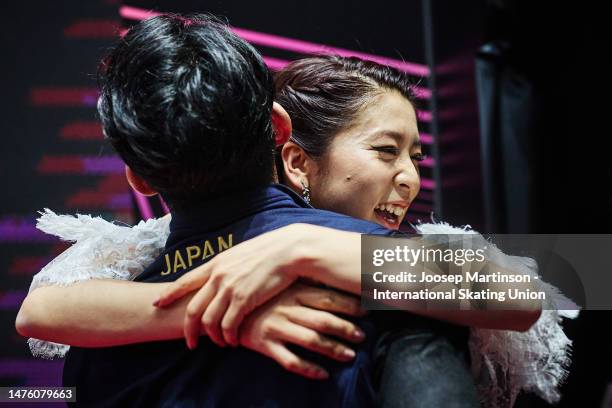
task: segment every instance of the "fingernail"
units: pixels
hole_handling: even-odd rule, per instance
[[[355,330],[353,334],[355,338],[361,340],[365,338],[365,333],[363,331],[359,330]]]
[[[346,349],[343,351],[343,355],[348,358],[354,358],[355,356],[355,352],[351,349]]]

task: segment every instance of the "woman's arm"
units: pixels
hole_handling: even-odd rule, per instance
[[[157,291],[170,285],[166,283],[156,284],[115,280],[90,280],[67,286],[46,286],[35,289],[26,298],[22,304],[16,319],[16,329],[21,335],[81,347],[103,347],[150,341],[167,340],[181,337],[182,333],[181,323],[184,315],[184,309],[190,297],[183,299],[173,307],[165,311],[157,310],[151,306]]]
[[[297,265],[293,266],[306,277],[320,281],[330,286],[345,290],[355,294],[361,294],[361,238],[359,234],[316,227],[321,229],[316,239],[313,233],[305,236],[305,245],[297,248],[296,259],[301,259],[304,267]],[[492,329],[499,329],[519,331],[526,331],[537,321],[541,313],[541,303],[536,300],[519,300],[515,301],[506,299],[505,303],[492,300],[479,305],[483,310],[464,310],[420,307],[416,304],[413,308],[408,304],[403,305],[405,309],[409,309],[412,313],[465,326]],[[506,275],[516,275],[516,272],[487,263],[484,273],[488,273],[494,270]],[[537,287],[532,283],[512,284],[521,291],[538,291]],[[490,283],[478,289],[488,289],[492,291],[506,291],[504,285]],[[412,290],[422,289],[418,284]],[[397,302],[393,302],[392,306],[397,306]],[[402,288],[409,291],[411,288]],[[329,237],[324,239],[324,234]]]
[[[17,330],[25,336],[33,337],[31,346],[40,347],[46,342],[52,342],[84,347],[98,347],[177,338],[183,337],[183,322],[189,297],[167,311],[161,313],[151,303],[165,285],[121,281],[151,262],[163,247],[168,235],[169,216],[140,223],[135,227],[129,228],[88,216],[61,216],[47,210],[39,218],[37,226],[43,231],[75,243],[36,275],[16,320]],[[313,369],[313,365],[293,354],[285,347],[286,343],[295,344],[341,361],[350,360],[351,350],[325,335],[356,342],[355,333],[360,333],[355,325],[331,313],[342,313],[353,315],[359,310],[358,301],[329,290],[294,286],[261,307],[248,319],[250,323],[241,332],[243,345],[274,359],[287,369],[309,377],[321,372]],[[66,346],[57,352],[63,356]]]
[[[69,286],[48,286],[35,289],[26,297],[17,315],[16,324],[17,331],[23,336],[83,347],[102,347],[163,340],[178,339],[184,336],[183,321],[190,294],[166,310],[161,310],[152,306],[153,300],[167,283],[147,283],[112,280],[89,280]],[[341,294],[335,291],[296,284],[257,309],[246,321],[240,335],[240,344],[271,358],[290,371],[314,379],[324,379],[327,374],[322,368],[296,355],[286,347],[287,343],[298,345],[338,361],[346,361],[353,358],[354,352],[342,343],[328,336],[355,343],[363,340],[363,334],[356,325],[335,315],[340,314],[355,316],[361,315],[358,298]]]
[[[220,254],[210,262],[186,274],[166,289],[156,304],[162,308],[194,290],[199,290],[187,307],[190,313],[185,330],[189,338],[196,339],[203,323],[208,334],[218,342],[226,341],[236,345],[238,328],[242,319],[260,303],[282,290],[297,278],[307,278],[355,294],[361,294],[361,234],[342,231],[306,224],[293,224],[242,243]],[[538,301],[517,302],[508,301],[500,305],[495,299],[478,306],[484,310],[467,311],[426,309],[416,306],[410,310],[418,314],[467,326],[525,331],[540,317],[541,305]],[[536,289],[532,284],[526,283],[525,288]],[[423,288],[415,284],[414,291]],[[510,275],[515,272],[506,270]],[[411,290],[404,286],[402,290]]]

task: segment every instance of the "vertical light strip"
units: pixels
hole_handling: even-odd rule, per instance
[[[433,25],[433,13],[431,0],[422,0],[424,38],[426,59],[429,66],[428,87],[432,92],[429,102],[430,109],[429,112],[430,130],[432,138],[431,150],[434,160],[439,165],[433,166],[434,190],[434,207],[437,218],[444,218],[442,203],[442,199],[441,164],[439,140],[440,132],[437,117],[437,101],[436,80]],[[420,117],[421,120],[425,120],[424,116]]]

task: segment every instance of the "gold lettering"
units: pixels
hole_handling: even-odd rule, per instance
[[[193,264],[193,260],[201,255],[201,251],[200,247],[196,246],[190,246],[186,248],[186,249],[188,261],[188,265],[190,268]]]
[[[167,269],[166,271],[162,271],[161,274],[162,275],[166,275],[170,273],[171,271],[170,259],[169,254],[165,254],[165,258]]]
[[[203,246],[204,250],[204,253],[202,258],[203,260],[212,256],[215,255],[214,249],[213,249],[211,244],[210,241],[206,240]]]
[[[230,233],[228,237],[229,244],[225,241],[223,237],[221,236],[218,237],[218,242],[219,252],[223,251],[223,250],[231,248],[233,245],[233,235]]]
[[[177,272],[179,265],[181,269],[186,269],[187,267],[183,259],[179,250],[177,250],[176,252],[175,250],[174,264],[174,268],[173,272]]]

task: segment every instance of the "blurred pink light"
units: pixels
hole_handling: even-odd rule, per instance
[[[418,120],[424,122],[431,122],[432,118],[432,115],[430,111],[425,111],[419,110],[417,113]]]
[[[143,220],[147,220],[153,218],[154,216],[152,208],[149,202],[147,197],[133,190],[132,190],[138,207]]]
[[[429,145],[433,144],[433,138],[430,134],[424,133],[420,133],[420,139],[422,144]]]
[[[272,70],[279,70],[283,69],[286,65],[288,65],[290,61],[280,59],[272,57],[264,56],[263,57],[264,61],[268,67]]]
[[[98,90],[95,88],[79,88],[57,87],[41,87],[39,88],[32,88],[30,92],[30,103],[35,106],[95,106],[98,95]]]
[[[283,37],[271,34],[257,32],[252,30],[232,27],[232,29],[235,33],[251,43],[263,46],[276,48],[306,54],[334,54],[347,57],[353,56],[390,66],[419,77],[428,77],[430,72],[428,67],[424,65],[371,54],[354,51],[300,40]],[[164,14],[164,13],[127,6],[121,6],[118,13],[124,18],[136,20],[140,20]]]
[[[69,140],[99,140],[103,139],[103,135],[101,125],[99,122],[94,121],[90,122],[82,121],[68,122],[61,128],[60,133],[62,139]]]
[[[421,188],[423,189],[434,190],[436,185],[435,181],[431,179],[423,178],[421,178]]]

